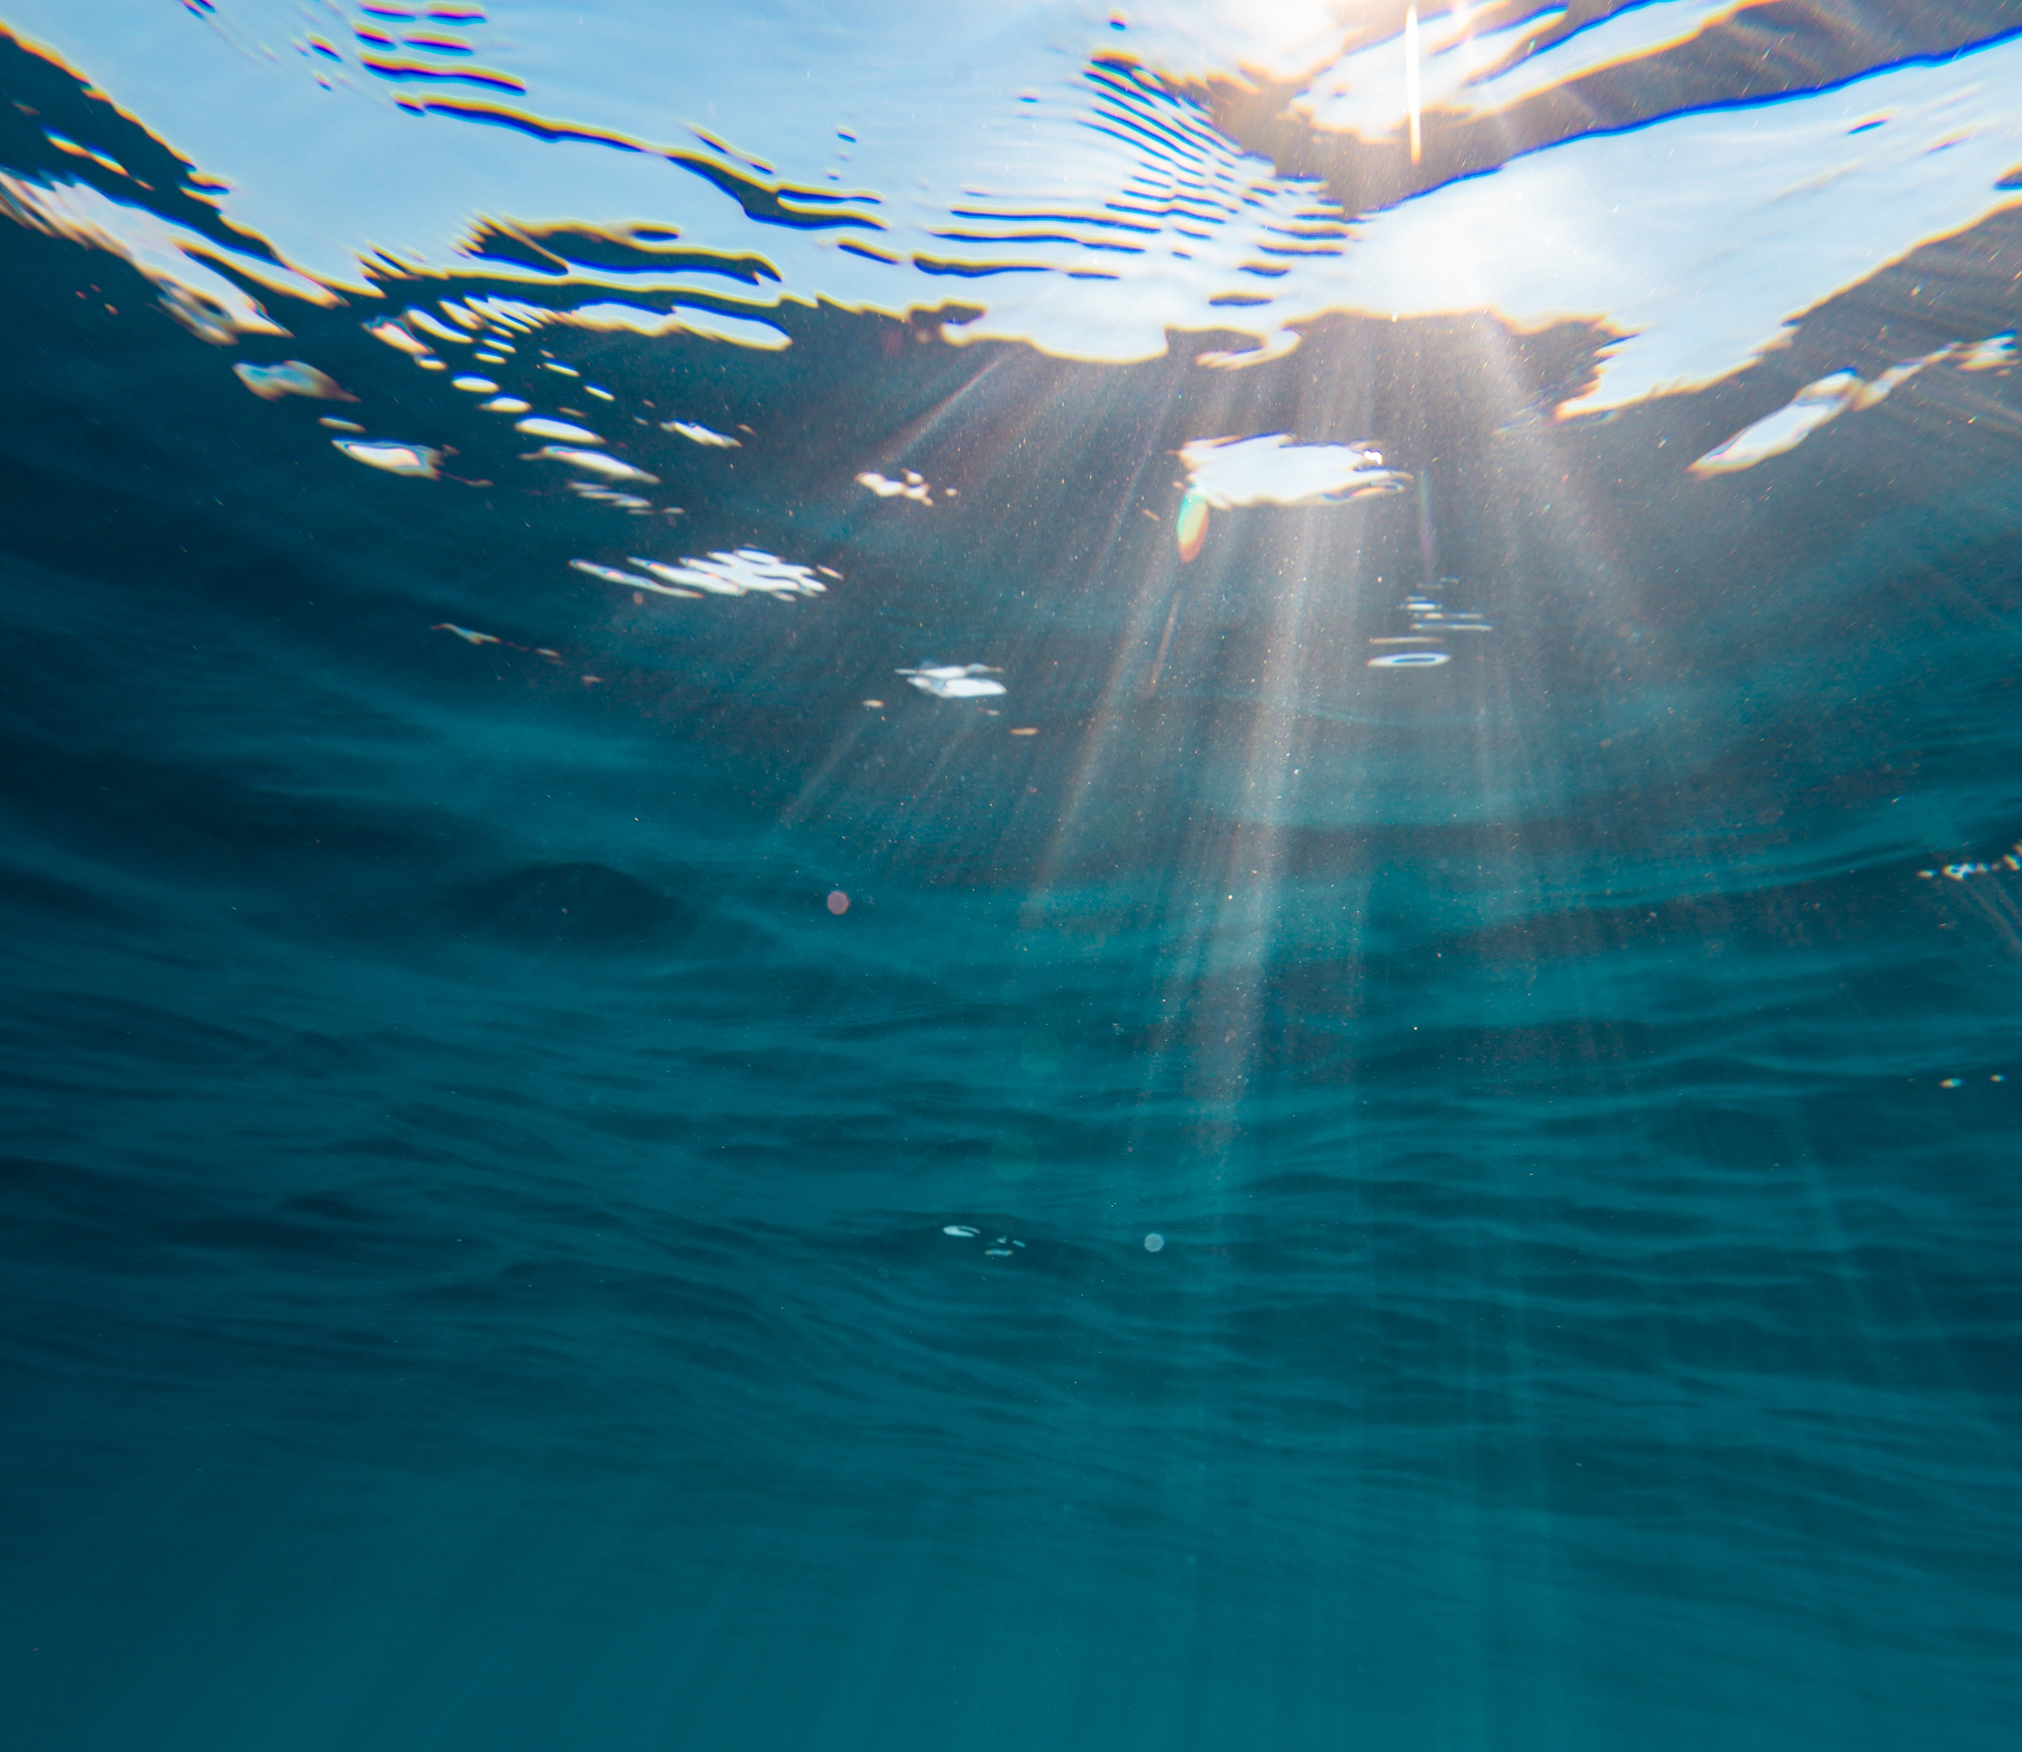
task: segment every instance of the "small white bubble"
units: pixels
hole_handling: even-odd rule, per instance
[[[1161,1251],[1165,1245],[1165,1239],[1162,1234],[1154,1232],[1146,1235],[1143,1242],[1143,1246],[1147,1252],[1154,1253]]]

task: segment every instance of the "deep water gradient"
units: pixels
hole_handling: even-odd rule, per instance
[[[1521,340],[1482,322],[1321,324],[1292,359],[1247,373],[1073,364],[829,307],[786,311],[787,352],[581,333],[551,343],[617,394],[743,439],[662,456],[682,519],[649,524],[527,479],[519,436],[360,331],[357,309],[289,309],[289,339],[205,346],[115,257],[0,224],[0,446],[6,1138],[0,1177],[0,1711],[23,1752],[548,1752],[1339,1748],[1572,1752],[2013,1747],[2022,1650],[2018,1470],[2022,880],[1999,856],[2022,832],[2022,520],[2013,378],[1896,400],[1731,483],[1688,480],[1683,465],[1820,375],[1883,322],[1906,351],[1945,245],[1809,317],[1789,349],[1733,383],[1586,428],[1525,421],[1526,404],[1589,368],[1598,337],[1570,326]],[[1175,450],[1204,433],[1374,436],[1415,490],[1367,504],[1213,514],[1201,559],[1179,564]],[[817,599],[642,600],[569,567],[748,545],[842,574]],[[445,482],[361,470],[315,422],[350,405],[255,400],[233,359],[310,359],[359,396],[376,435],[455,445]],[[1435,671],[1368,668],[1426,579],[1496,629]],[[937,701],[893,671],[932,660],[997,666],[1003,697]],[[928,429],[932,508],[853,484]],[[2015,295],[1962,277],[1991,332]]]

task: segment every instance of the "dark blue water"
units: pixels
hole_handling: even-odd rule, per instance
[[[287,305],[288,337],[205,345],[125,259],[25,224],[0,225],[0,555],[5,1144],[0,1174],[0,1683],[11,1746],[177,1752],[1320,1746],[1546,1749],[2012,1746],[2022,1651],[2022,1040],[2022,695],[2018,380],[1941,368],[1763,467],[1709,484],[1684,465],[1814,381],[2014,325],[2022,219],[2004,216],[1920,252],[1807,316],[1787,348],[1718,387],[1556,425],[1534,409],[1591,373],[1607,338],[1577,321],[1516,337],[1487,318],[1323,321],[1289,359],[1230,374],[1193,366],[1210,335],[1144,364],[1084,362],[823,303],[781,308],[782,352],[685,335],[536,331],[493,377],[534,390],[541,348],[598,384],[677,519],[633,518],[518,460],[533,444],[360,325],[492,283],[434,279],[375,307]],[[1181,447],[1205,434],[1378,435],[1409,490],[1367,503],[1214,511],[1198,560],[1174,550]],[[44,122],[168,186],[172,148],[10,42],[0,154],[18,177],[69,175]],[[822,595],[664,598],[570,569],[748,547],[837,574]],[[1412,599],[1493,624],[1427,671],[1369,667],[1373,639],[1416,637]],[[359,468],[319,417],[453,450],[435,482]],[[230,366],[313,360],[358,402],[255,399]],[[935,699],[895,669],[989,663],[1004,694]],[[933,484],[932,506],[853,482],[898,456]],[[740,438],[735,451],[661,433],[650,413]]]

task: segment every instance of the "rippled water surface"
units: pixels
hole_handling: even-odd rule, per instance
[[[6,1137],[0,1164],[0,1675],[13,1744],[56,1752],[1069,1748],[2008,1748],[2022,1679],[2022,1205],[2016,1166],[2022,916],[2022,10],[2004,0],[1493,5],[688,7],[631,0],[0,0],[0,566]]]

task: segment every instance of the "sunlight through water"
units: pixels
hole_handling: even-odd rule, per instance
[[[7,1015],[4,1670],[11,1738],[40,1752],[1061,1748],[2007,1751],[2022,1665],[2022,1191],[2012,1166],[2022,1048],[2022,17],[2007,0],[1222,0],[702,7],[653,0],[0,0],[0,247],[6,251]]]

